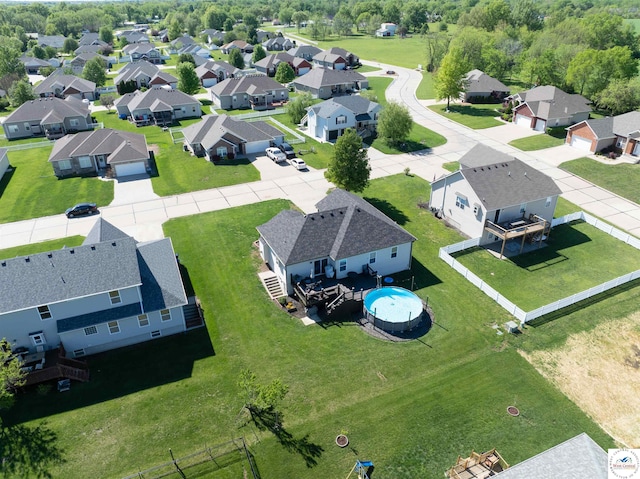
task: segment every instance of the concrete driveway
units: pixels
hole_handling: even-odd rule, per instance
[[[114,199],[109,206],[114,206],[145,202],[149,200],[158,199],[158,195],[154,193],[150,177],[146,174],[142,175],[136,175],[119,178],[114,179]]]
[[[274,180],[294,176],[303,175],[316,170],[310,167],[306,170],[298,170],[292,166],[287,162],[277,163],[268,158],[266,155],[260,154],[258,155],[248,155],[253,165],[260,173],[261,180]]]

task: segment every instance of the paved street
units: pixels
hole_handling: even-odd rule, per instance
[[[371,62],[362,62],[382,69],[381,74],[390,69],[397,73],[387,92],[387,99],[406,104],[416,122],[447,137],[446,145],[424,151],[399,155],[385,155],[373,149],[368,150],[372,168],[371,179],[401,173],[408,167],[412,173],[430,181],[447,172],[440,166],[447,162],[456,161],[473,146],[479,142],[513,155],[554,178],[567,200],[633,234],[640,237],[640,206],[626,200],[558,168],[561,162],[584,156],[583,152],[565,145],[535,152],[523,152],[508,145],[509,141],[537,133],[509,124],[484,130],[473,130],[452,121],[427,109],[414,95],[422,74],[413,70]],[[162,223],[168,219],[227,208],[277,198],[289,199],[305,212],[315,211],[314,204],[324,197],[331,185],[324,177],[323,171],[297,171],[292,166],[279,166],[264,157],[251,158],[260,172],[262,181],[159,198],[153,192],[150,178],[116,183],[114,200],[111,205],[101,208],[101,216],[142,242],[162,237]],[[62,214],[53,216],[0,225],[0,248],[4,248],[74,235],[86,235],[95,221],[95,217],[68,219]]]

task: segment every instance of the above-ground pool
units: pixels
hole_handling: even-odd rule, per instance
[[[421,299],[412,292],[406,289],[394,286],[379,288],[371,291],[364,297],[364,307],[366,318],[376,326],[388,332],[403,332],[414,328],[420,322],[423,310],[423,304]]]

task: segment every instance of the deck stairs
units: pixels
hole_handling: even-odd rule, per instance
[[[260,279],[271,299],[276,299],[287,295],[282,286],[276,275],[272,271],[268,271],[259,274]]]
[[[183,313],[185,322],[185,326],[186,330],[189,330],[205,326],[201,307],[199,300],[196,296],[192,296],[188,298],[188,304],[183,306]]]

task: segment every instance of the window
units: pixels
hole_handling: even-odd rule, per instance
[[[158,330],[154,331],[151,332],[151,337],[154,338],[159,337],[161,336],[161,332]]]
[[[10,133],[14,133],[18,132],[19,128],[18,125],[10,124],[12,125],[8,125],[9,134]]]
[[[552,197],[547,197],[546,199],[545,206],[546,208],[550,207],[552,201]]]
[[[44,320],[49,319],[53,316],[52,315],[48,306],[44,305],[45,306],[40,306],[37,308],[41,319]]]
[[[525,203],[524,203],[520,205],[520,214],[524,214],[525,213],[527,204]]]
[[[79,158],[79,164],[81,168],[88,168],[92,167],[92,163],[90,157],[86,156]]]
[[[79,120],[77,119],[70,119],[69,122],[70,126],[73,127],[78,127],[79,125]]]
[[[88,326],[90,327],[85,327],[84,330],[85,335],[93,335],[98,333],[97,328],[96,326]]]
[[[33,333],[29,335],[32,341],[35,346],[41,346],[47,343],[44,335],[41,331],[37,333]]]
[[[147,314],[142,314],[138,316],[138,322],[140,327],[145,327],[149,325],[149,320]]]
[[[74,350],[73,353],[74,357],[80,357],[85,355],[85,350],[83,349],[76,349],[78,350]]]
[[[336,118],[336,124],[345,124],[347,123],[347,119],[345,115],[341,115],[337,117]]]
[[[64,160],[62,160],[58,161],[58,165],[60,170],[67,170],[71,169],[71,161],[68,159]]]
[[[235,95],[233,95],[232,100],[234,102],[238,101],[237,100],[237,96]]]
[[[161,319],[163,321],[169,321],[172,319],[171,316],[171,311],[168,309],[164,309],[160,311]]]
[[[28,123],[24,123],[24,127],[26,131],[30,131],[30,124]]]
[[[346,271],[347,265],[347,260],[345,259],[339,261],[339,271],[342,272]]]
[[[397,257],[398,247],[392,247],[391,252],[391,258],[395,258]]]
[[[115,304],[121,303],[121,299],[119,291],[115,290],[117,291],[110,291],[109,294],[110,300],[112,305]]]
[[[460,209],[464,210],[465,204],[465,199],[460,196],[457,195],[456,198],[456,207],[460,208]]]
[[[374,264],[376,261],[376,254],[375,252],[371,252],[369,258],[369,262],[370,264]]]
[[[109,321],[108,324],[110,334],[116,334],[120,332],[120,329],[118,321]]]
[[[473,211],[474,215],[478,215],[478,214],[480,210],[480,206],[478,204],[474,204],[474,208]]]
[[[223,158],[227,156],[227,148],[225,147],[219,147],[216,149],[216,153],[219,157]]]

